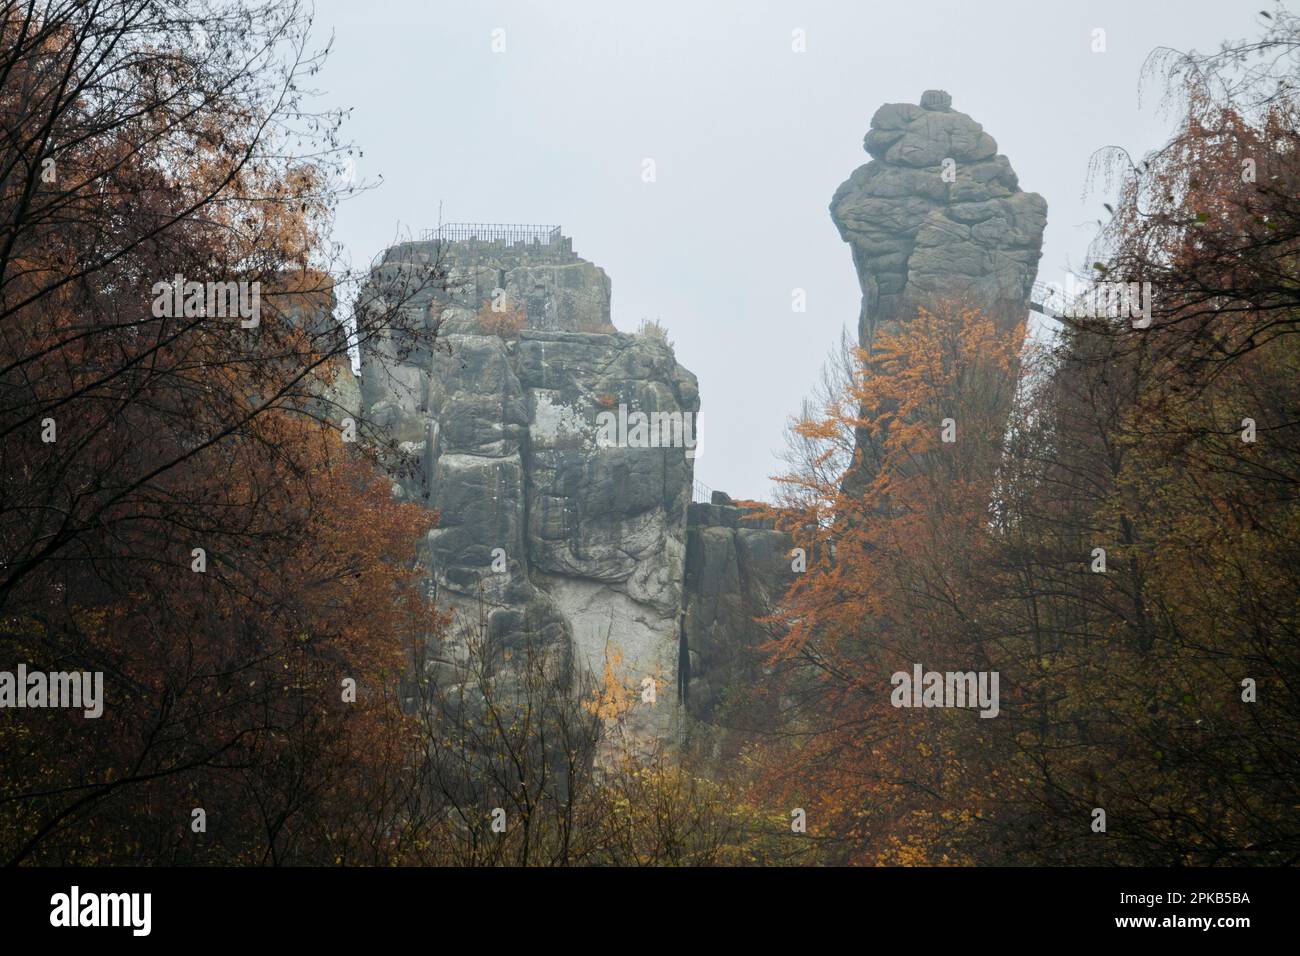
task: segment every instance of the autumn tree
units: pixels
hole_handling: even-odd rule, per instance
[[[310,20],[297,3],[117,2],[0,4],[0,449],[0,641],[5,667],[104,672],[106,713],[97,722],[63,711],[5,711],[0,842],[6,862],[334,862],[329,851],[372,745],[361,741],[396,727],[395,659],[386,630],[405,589],[426,515],[394,506],[364,451],[381,437],[346,398],[350,347],[399,328],[428,342],[438,329],[404,309],[405,296],[439,280],[437,265],[338,320],[335,293],[351,279],[325,256],[324,231],[340,187],[332,175],[346,155],[335,114],[313,113],[301,90],[321,58],[307,49]],[[207,831],[194,831],[189,814],[205,809]],[[355,702],[343,700],[343,679],[356,680]]]
[[[1002,453],[1006,416],[1013,396],[1020,334],[1006,335],[978,313],[955,306],[926,311],[881,333],[871,350],[856,350],[856,367],[847,389],[797,426],[799,435],[833,455],[847,433],[869,437],[852,466],[871,478],[862,494],[844,490],[841,473],[814,468],[780,478],[791,491],[774,514],[810,557],[774,621],[782,635],[770,648],[792,704],[781,736],[764,745],[781,798],[808,809],[811,831],[852,862],[954,862],[971,859],[962,842],[965,825],[981,811],[997,773],[993,750],[972,748],[985,730],[974,713],[907,712],[891,706],[890,675],[919,663],[934,670],[984,670],[988,665],[987,635],[976,627],[953,631],[980,592],[991,495]],[[952,774],[956,760],[981,773]]]
[[[1150,324],[1122,315],[1065,316],[1048,346],[1019,356],[1008,340],[970,348],[978,317],[943,324],[924,314],[886,338],[883,353],[859,354],[860,375],[800,428],[786,521],[816,559],[787,596],[773,653],[782,724],[753,744],[760,763],[785,792],[811,803],[810,830],[843,859],[862,862],[1181,865],[1288,864],[1297,861],[1296,695],[1296,480],[1295,196],[1299,196],[1293,82],[1300,48],[1294,16],[1266,13],[1264,36],[1208,56],[1160,51],[1151,62],[1184,113],[1168,145],[1137,162],[1121,157],[1119,202],[1094,251],[1097,281],[1152,284]],[[890,711],[884,680],[913,661],[935,670],[987,670],[1000,674],[1000,714],[984,721],[967,711]],[[834,458],[850,428],[865,438],[855,467],[872,480],[854,494],[843,491]],[[936,421],[942,414],[956,427],[947,454]]]

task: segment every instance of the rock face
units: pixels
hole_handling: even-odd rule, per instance
[[[770,637],[755,618],[769,615],[790,581],[790,539],[720,493],[708,504],[692,504],[694,425],[700,402],[695,377],[679,365],[662,334],[620,334],[610,323],[610,281],[602,269],[578,257],[557,227],[464,225],[392,247],[375,263],[358,307],[400,307],[439,332],[437,349],[391,339],[369,343],[363,354],[360,400],[364,418],[384,428],[412,465],[395,483],[395,493],[439,512],[439,523],[422,547],[422,560],[439,603],[456,617],[432,664],[455,682],[470,637],[481,629],[504,661],[525,648],[543,651],[567,675],[601,678],[610,670],[632,704],[615,728],[632,746],[679,740],[683,715],[711,721],[731,694],[762,677],[757,647]],[[1025,318],[1046,219],[1043,198],[1020,190],[1012,167],[980,125],[952,108],[948,94],[929,90],[918,105],[894,104],[879,108],[864,141],[871,158],[836,191],[830,212],[852,252],[863,292],[858,337],[869,348],[881,324],[905,320],[916,307],[943,298],[979,307],[1007,328]],[[441,267],[449,276],[446,289],[419,289],[419,277]],[[356,400],[341,381],[340,405]]]
[[[872,160],[855,170],[836,191],[829,209],[843,239],[850,244],[863,295],[859,321],[859,344],[869,347],[879,326],[905,317],[918,306],[946,298],[981,308],[1006,328],[1026,318],[1046,220],[1046,203],[1039,194],[1022,192],[1008,158],[998,154],[996,141],[970,116],[952,109],[950,95],[933,90],[923,93],[920,104],[887,104],[876,110],[863,143]]]
[[[715,492],[711,503],[692,503],[688,514],[686,616],[687,657],[684,672],[688,711],[696,720],[711,721],[731,694],[752,685],[762,676],[759,646],[771,636],[756,619],[770,615],[791,581],[791,540],[788,534],[775,530],[771,520],[758,517],[759,508],[736,506],[723,493]]]
[[[920,307],[950,303],[979,309],[1005,331],[1026,319],[1046,221],[1046,202],[1039,194],[1022,192],[1008,158],[997,153],[997,142],[970,116],[953,110],[948,93],[931,89],[922,94],[920,104],[887,104],[876,110],[863,143],[872,160],[855,170],[836,191],[830,205],[831,217],[850,248],[862,291],[858,328],[859,345],[870,350],[880,327],[907,320]],[[845,476],[844,489],[853,494],[865,484],[869,476],[859,466]],[[869,436],[858,429],[855,445],[860,449],[869,448]]]
[[[611,283],[604,270],[574,254],[571,239],[560,235],[557,227],[512,227],[526,232],[510,233],[511,227],[452,226],[434,232],[432,242],[449,276],[446,305],[472,314],[485,302],[502,297],[524,309],[529,329],[548,331],[614,332],[610,317]],[[509,241],[516,234],[529,238]],[[504,233],[507,238],[492,238]]]
[[[607,663],[636,700],[619,729],[633,743],[674,739],[678,719],[677,680],[686,550],[686,517],[693,480],[693,423],[699,404],[695,376],[677,364],[668,342],[654,334],[619,334],[609,323],[609,280],[601,269],[574,256],[570,242],[532,243],[435,240],[393,246],[377,263],[362,296],[380,307],[407,276],[440,259],[451,268],[447,293],[416,293],[406,307],[427,311],[444,347],[430,352],[404,351],[399,343],[378,343],[363,356],[362,393],[368,417],[387,428],[419,467],[398,482],[396,493],[438,511],[439,523],[425,544],[423,557],[440,604],[457,615],[438,666],[455,668],[457,651],[485,613],[487,639],[503,649],[543,648],[574,673],[602,677]],[[499,335],[481,329],[482,309],[503,295],[507,309],[524,308],[524,328]],[[654,703],[642,700],[646,677],[655,681]],[[650,436],[641,416],[662,427]]]

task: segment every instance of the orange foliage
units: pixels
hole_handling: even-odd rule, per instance
[[[862,494],[847,494],[839,484],[809,473],[780,476],[802,506],[771,512],[808,556],[808,571],[797,575],[780,610],[770,621],[780,635],[767,649],[786,677],[784,691],[813,703],[793,728],[797,746],[763,744],[756,749],[774,794],[808,808],[809,830],[847,841],[851,863],[963,863],[961,836],[989,799],[994,775],[984,776],[974,788],[943,779],[952,761],[969,759],[958,750],[980,721],[973,712],[899,711],[890,704],[890,675],[920,662],[928,669],[978,669],[979,648],[954,646],[952,623],[978,585],[990,497],[1014,386],[1021,329],[1009,337],[973,310],[954,307],[925,312],[879,335],[873,352],[858,351],[859,368],[848,394],[797,428],[805,437],[828,438],[846,426],[865,429],[870,440],[853,465],[868,477]],[[956,426],[956,441],[942,441],[945,418]]]

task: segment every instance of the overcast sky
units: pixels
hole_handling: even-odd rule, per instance
[[[1157,46],[1210,50],[1226,39],[1256,34],[1254,12],[1272,0],[1023,0],[925,0],[921,2],[677,2],[418,0],[317,0],[317,31],[336,34],[334,52],[318,79],[324,105],[354,108],[346,131],[365,153],[355,164],[360,179],[381,184],[340,207],[335,234],[359,267],[406,229],[415,234],[441,220],[561,224],[578,254],[604,268],[612,279],[614,323],[627,332],[649,317],[667,326],[679,361],[699,376],[702,442],[696,478],[735,497],[767,497],[787,417],[797,409],[844,324],[854,327],[861,297],[847,246],[841,242],[826,209],[836,187],[868,158],[861,146],[871,116],[882,102],[917,102],[924,89],[943,89],[992,135],[1019,175],[1021,186],[1047,198],[1048,224],[1039,279],[1053,282],[1082,265],[1106,196],[1100,185],[1085,197],[1089,157],[1100,146],[1118,143],[1140,153],[1160,144],[1172,121],[1157,114],[1157,86],[1138,94],[1142,60]],[[807,312],[790,311],[794,288],[806,289]],[[646,157],[656,163],[657,182],[641,180]],[[1091,51],[1096,28],[1105,29],[1105,53]],[[791,50],[796,28],[806,33],[806,53]],[[495,30],[503,30],[505,50],[492,52]]]

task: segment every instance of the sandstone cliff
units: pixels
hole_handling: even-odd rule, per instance
[[[678,741],[684,716],[711,721],[729,698],[762,677],[757,647],[770,635],[754,619],[769,614],[790,581],[789,538],[719,493],[710,503],[691,503],[698,386],[661,335],[619,333],[610,322],[610,281],[602,269],[577,256],[558,228],[464,224],[392,247],[377,260],[360,300],[362,309],[400,303],[439,332],[433,351],[392,339],[371,344],[362,357],[361,405],[367,418],[386,429],[412,466],[399,472],[395,493],[439,512],[439,523],[423,546],[422,560],[440,605],[455,612],[455,622],[431,664],[454,682],[469,634],[482,623],[504,662],[524,646],[545,650],[564,673],[602,678],[608,667],[627,691],[630,706],[611,745]],[[1021,191],[1010,164],[978,122],[952,109],[948,94],[929,90],[918,105],[889,104],[876,111],[863,144],[872,158],[838,188],[830,214],[850,248],[863,292],[858,340],[869,348],[880,325],[906,319],[919,306],[948,299],[983,309],[1007,329],[1026,316],[1047,210],[1041,196]],[[447,286],[409,295],[412,279],[445,269]]]
[[[692,424],[699,405],[695,376],[677,364],[668,342],[653,334],[628,335],[609,324],[609,281],[602,270],[579,258],[559,235],[547,243],[433,239],[394,246],[377,262],[362,297],[378,306],[405,272],[441,260],[449,270],[447,291],[414,297],[408,307],[427,310],[444,348],[406,354],[397,343],[380,343],[363,357],[363,398],[369,417],[386,427],[419,466],[398,482],[398,493],[439,512],[439,524],[425,544],[424,559],[440,603],[458,614],[437,666],[456,668],[456,648],[486,608],[488,637],[506,653],[527,643],[551,650],[563,667],[601,677],[607,663],[636,698],[621,728],[632,742],[673,739],[679,714],[676,701],[688,505],[692,483],[691,436],[677,433],[678,445],[645,442],[634,430],[639,415]],[[523,307],[524,328],[499,334],[483,331],[480,319],[496,300],[506,311]],[[611,421],[635,426],[607,437],[600,426]],[[647,678],[655,682],[653,704],[641,700]]]
[[[757,648],[771,636],[759,619],[771,614],[791,580],[790,536],[774,529],[772,520],[759,517],[757,508],[739,506],[717,491],[710,503],[693,503],[689,508],[686,571],[686,656],[683,680],[687,690],[688,713],[696,720],[712,721],[721,707],[761,678],[762,660]]]
[[[862,293],[858,324],[859,345],[870,349],[881,326],[907,320],[920,307],[950,304],[978,309],[1008,331],[1027,318],[1046,220],[1046,203],[1040,195],[1022,191],[1008,158],[998,153],[996,141],[969,115],[953,110],[948,93],[931,89],[922,95],[920,104],[885,104],[874,113],[863,146],[872,159],[854,171],[836,191],[830,205],[831,216],[851,250]],[[848,473],[843,486],[850,492],[860,487],[867,477],[859,467]],[[870,447],[869,437],[859,430],[855,444],[860,450]]]
[[[874,112],[863,146],[872,159],[857,169],[836,191],[830,205],[831,217],[850,246],[863,295],[859,321],[859,343],[869,347],[879,324],[902,318],[918,306],[942,299],[954,299],[982,308],[1008,326],[1025,319],[1046,221],[1046,203],[1039,194],[1022,192],[1008,158],[997,153],[997,142],[970,116],[952,109],[948,93],[931,90],[923,94],[920,104],[886,104]]]

